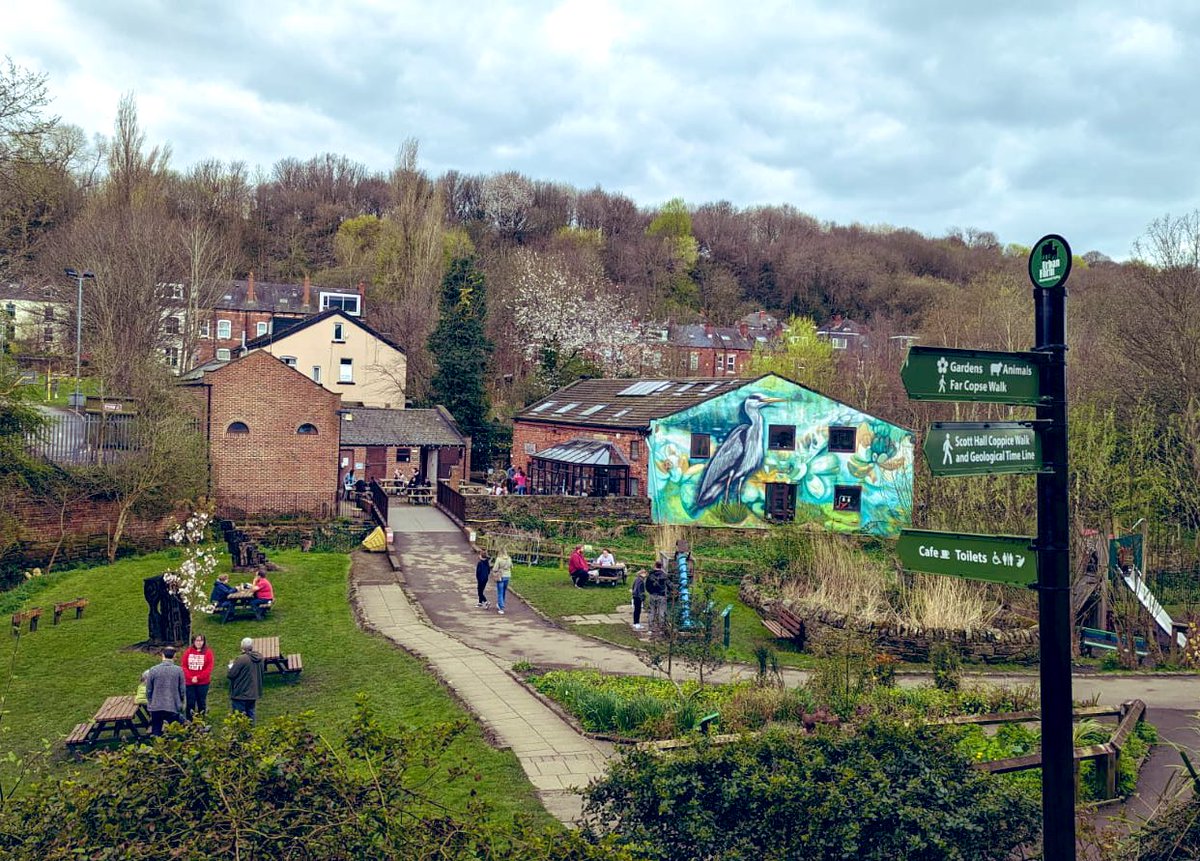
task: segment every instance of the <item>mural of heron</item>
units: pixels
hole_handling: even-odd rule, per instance
[[[762,467],[765,456],[763,420],[761,409],[769,404],[781,402],[788,399],[753,393],[742,402],[740,412],[742,421],[724,439],[706,464],[692,507],[697,512],[720,500],[729,500],[732,491],[734,499],[740,499],[745,481]]]

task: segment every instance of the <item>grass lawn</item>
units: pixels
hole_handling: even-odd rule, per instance
[[[591,586],[581,589],[574,588],[564,568],[515,565],[511,589],[545,615],[560,622],[564,616],[613,613],[620,605],[629,605],[632,601],[629,586]],[[782,666],[812,667],[814,660],[790,644],[773,637],[761,623],[757,612],[737,599],[737,586],[720,583],[714,587],[714,600],[718,609],[733,603],[731,622],[730,661],[755,665],[755,649],[761,645],[774,649]],[[561,623],[578,633],[591,636],[630,648],[638,648],[641,642],[630,628],[624,625],[572,625]]]
[[[266,621],[240,620],[224,625],[212,617],[197,614],[192,630],[206,635],[217,659],[209,701],[210,717],[217,723],[230,711],[223,671],[244,636],[280,636],[283,652],[302,652],[305,671],[295,684],[269,674],[258,709],[259,721],[312,709],[318,730],[336,733],[353,712],[356,694],[366,691],[382,720],[416,728],[468,716],[421,663],[379,638],[357,629],[347,601],[349,560],[346,555],[284,551],[270,554],[281,570],[272,577],[278,599]],[[0,690],[4,695],[0,751],[19,755],[40,747],[43,738],[55,745],[54,773],[67,774],[62,740],[75,724],[89,719],[107,696],[134,693],[141,672],[157,661],[152,655],[128,647],[146,639],[146,609],[141,578],[161,573],[179,558],[178,551],[168,551],[99,567],[75,570],[24,586],[0,605],[24,598],[24,607],[41,606],[46,612],[36,633],[4,638],[0,651]],[[479,783],[465,777],[435,790],[442,801],[460,808],[472,791],[495,806],[500,819],[522,812],[547,825],[553,821],[540,805],[515,756],[489,747],[475,721],[456,747],[478,768]],[[83,596],[91,601],[80,621],[68,612],[57,627],[51,625],[53,603]],[[0,759],[0,779],[11,777],[13,765]]]

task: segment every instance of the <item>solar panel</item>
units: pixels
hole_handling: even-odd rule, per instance
[[[618,395],[635,396],[643,396],[657,390],[659,383],[658,381],[639,381],[618,392]]]
[[[575,407],[579,406],[579,402],[571,402],[555,410],[555,414],[560,414],[568,412]]]
[[[557,401],[548,401],[532,409],[532,412],[537,413],[543,412],[554,405]]]
[[[581,412],[581,416],[586,416],[591,415],[607,407],[608,404],[601,403],[589,407]]]

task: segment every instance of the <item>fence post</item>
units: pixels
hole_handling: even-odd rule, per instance
[[[723,621],[723,643],[725,648],[730,647],[731,627],[731,613],[733,608],[733,604],[728,604],[724,609],[721,614]]]

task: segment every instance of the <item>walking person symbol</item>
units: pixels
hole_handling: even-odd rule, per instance
[[[948,434],[945,438],[943,448],[943,465],[953,464],[952,446],[951,439]]]

